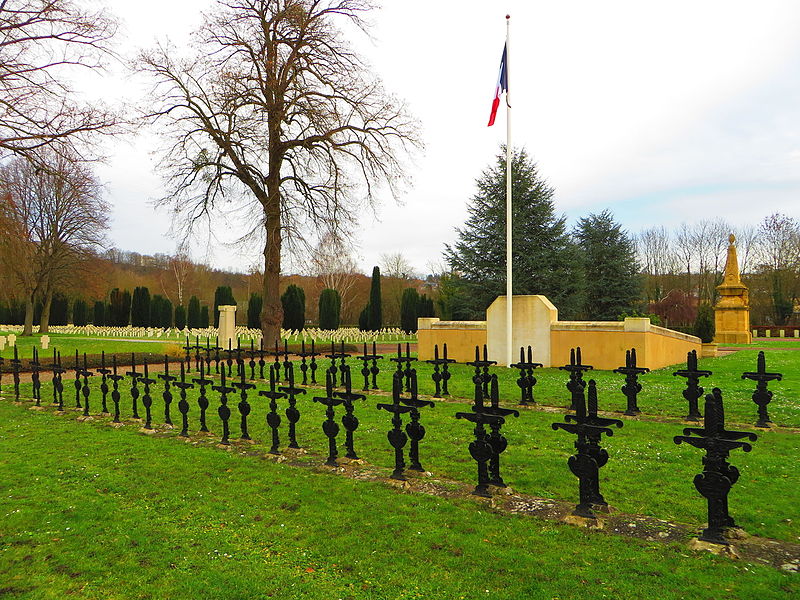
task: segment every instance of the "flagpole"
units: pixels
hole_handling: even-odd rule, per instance
[[[511,166],[512,160],[511,137],[511,110],[509,97],[510,91],[509,75],[510,71],[510,48],[509,44],[510,30],[510,15],[506,15],[507,30],[506,45],[506,87],[507,126],[506,155],[506,300],[506,367],[510,366],[513,362],[513,322],[512,251],[512,185]]]

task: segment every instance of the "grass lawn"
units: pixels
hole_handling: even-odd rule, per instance
[[[33,411],[0,402],[0,515],[0,592],[12,598],[301,598],[305,599],[508,598],[530,600],[560,598],[788,598],[800,592],[798,578],[767,566],[691,552],[682,544],[663,544],[583,530],[555,522],[497,514],[481,502],[402,493],[383,484],[348,479],[207,446],[193,447],[169,437],[141,437],[132,426],[117,431],[99,423],[77,424],[71,419]],[[530,464],[530,471],[544,471],[544,465]],[[569,476],[564,467],[558,471],[566,480]]]
[[[81,354],[99,354],[104,350],[107,354],[116,353],[122,354],[139,353],[146,353],[180,355],[180,344],[174,341],[146,340],[133,341],[107,338],[87,337],[89,336],[50,333],[50,348],[44,352],[41,348],[41,336],[38,334],[28,337],[17,336],[16,342],[19,358],[32,359],[34,345],[38,348],[42,362],[52,363],[53,348],[61,352],[62,360],[65,365],[71,364],[70,359],[74,359],[75,349]],[[13,348],[6,347],[0,354],[6,360],[13,357]],[[0,336],[9,334],[0,330]]]
[[[107,417],[90,423],[75,423],[76,412],[60,416],[8,404],[9,378],[5,376],[0,416],[0,594],[23,598],[60,598],[67,594],[84,598],[579,598],[787,598],[800,592],[799,578],[768,566],[689,552],[684,543],[667,544],[583,530],[552,521],[500,514],[477,500],[402,493],[385,484],[333,476],[320,467],[328,445],[321,429],[325,407],[299,396],[298,442],[310,452],[287,464],[262,459],[270,440],[265,399],[251,392],[250,432],[257,443],[226,452],[215,447],[221,428],[216,412],[218,393],[210,392],[209,425],[215,437],[198,437],[197,390],[189,390],[191,445],[176,439],[179,428],[144,437],[130,418],[129,382],[122,385],[122,414],[128,425],[118,430],[107,427]],[[625,513],[649,515],[699,530],[705,519],[705,501],[695,490],[691,480],[701,469],[702,451],[671,441],[682,429],[686,406],[680,392],[684,384],[669,367],[643,376],[639,403],[645,417],[625,419],[625,426],[602,443],[612,457],[601,473],[603,494],[612,506]],[[537,373],[536,408],[523,410],[519,419],[509,419],[504,431],[510,444],[502,459],[504,477],[517,493],[577,502],[577,481],[565,465],[575,437],[549,427],[564,416],[547,408],[567,405],[566,372],[548,368]],[[800,540],[800,521],[797,514],[800,431],[779,428],[761,433],[751,453],[732,451],[731,461],[743,474],[729,496],[731,515],[751,534],[796,543]],[[473,435],[470,424],[453,418],[472,394],[471,368],[454,364],[450,387],[453,397],[421,411],[427,434],[421,445],[422,464],[438,478],[475,483],[475,465],[466,448]],[[740,380],[741,371],[754,370],[757,351],[743,350],[735,354],[701,361],[700,368],[715,371],[704,386],[723,388],[729,427],[754,431],[753,382]],[[374,406],[387,396],[372,395],[355,409],[361,424],[355,435],[356,452],[378,473],[389,475],[394,454],[386,439],[391,417]],[[769,384],[775,395],[769,411],[777,424],[799,427],[797,375],[800,353],[776,349],[767,353],[767,369],[784,372],[785,380]],[[587,373],[598,381],[601,409],[623,410],[622,377],[608,372]],[[515,405],[518,395],[515,372],[497,368],[504,405]],[[162,385],[152,386],[154,424],[163,423]],[[431,366],[418,364],[421,394],[432,393]],[[230,396],[232,440],[239,436],[238,395]],[[378,384],[389,390],[392,365],[385,360]],[[92,414],[100,409],[97,377],[93,377],[91,402]],[[74,406],[74,387],[65,378],[65,405]],[[41,392],[46,405],[51,397],[49,376]],[[173,423],[180,424],[176,393],[172,408]],[[356,384],[360,361],[350,359]],[[286,446],[285,417],[281,429],[281,448]],[[31,383],[22,384],[22,396],[30,395]]]

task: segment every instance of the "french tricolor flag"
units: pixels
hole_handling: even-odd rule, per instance
[[[497,112],[500,102],[500,97],[503,92],[508,92],[507,52],[507,45],[504,45],[496,90],[492,105],[488,126],[492,126],[495,121]]]

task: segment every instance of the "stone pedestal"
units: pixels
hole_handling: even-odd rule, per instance
[[[519,347],[533,346],[533,361],[547,366],[551,366],[551,324],[558,321],[558,310],[544,295],[514,295],[512,309],[512,356],[515,362],[519,359]],[[487,347],[489,360],[497,361],[499,365],[506,366],[506,296],[500,296],[487,308]]]
[[[222,349],[236,348],[238,343],[236,335],[235,315],[237,307],[236,305],[219,305],[219,329],[218,327],[219,344]]]

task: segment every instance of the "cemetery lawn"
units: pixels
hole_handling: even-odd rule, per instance
[[[33,355],[33,347],[37,346],[42,363],[52,363],[53,349],[57,349],[61,354],[63,365],[68,366],[73,363],[75,350],[81,355],[100,355],[103,350],[108,354],[116,353],[123,355],[133,352],[140,353],[151,353],[162,356],[167,352],[171,356],[180,356],[182,352],[180,348],[183,342],[156,340],[141,340],[135,341],[113,338],[100,338],[91,336],[50,333],[50,349],[43,351],[41,347],[41,334],[36,334],[27,337],[17,336],[16,343],[20,358],[31,359]],[[6,360],[13,357],[13,348],[6,347],[0,354]],[[6,336],[9,332],[0,331],[0,336]]]
[[[33,412],[5,401],[0,404],[0,592],[12,598],[257,598],[306,599],[507,598],[532,600],[558,598],[787,598],[800,592],[799,578],[771,567],[691,552],[682,544],[667,544],[587,531],[552,521],[494,513],[484,502],[403,493],[382,483],[355,480],[204,445],[194,447],[170,436],[141,436],[133,426],[115,430],[98,421],[84,424],[46,412]],[[771,505],[764,513],[797,516],[782,505]],[[637,473],[650,487],[663,485],[659,476]],[[554,432],[541,432],[562,442],[564,459],[571,440]],[[733,513],[741,512],[742,490],[735,488]],[[550,469],[537,459],[524,467],[532,472]],[[572,479],[563,464],[553,479]],[[778,498],[762,490],[760,501],[767,505]],[[507,466],[508,479],[519,479],[519,469]],[[373,457],[376,451],[362,446],[363,455]],[[435,464],[433,447],[424,450]],[[455,456],[466,452],[460,441]],[[519,438],[509,448],[521,450]],[[693,495],[687,480],[686,495]]]
[[[800,594],[799,578],[770,566],[694,553],[683,543],[657,542],[583,530],[554,521],[497,513],[481,500],[405,493],[383,483],[338,477],[322,466],[328,443],[320,430],[325,410],[306,396],[298,396],[300,444],[309,450],[291,465],[261,458],[269,446],[265,400],[251,393],[250,431],[256,442],[227,452],[214,447],[220,433],[217,393],[210,392],[212,438],[197,437],[197,390],[189,390],[191,444],[176,439],[177,429],[143,437],[130,419],[129,382],[122,386],[123,429],[110,429],[107,416],[90,423],[75,423],[76,412],[61,416],[9,404],[10,377],[4,376],[0,418],[0,591],[14,598],[269,598],[562,598],[785,598]],[[702,384],[723,388],[729,428],[759,432],[752,452],[733,451],[730,460],[743,474],[730,495],[731,515],[751,534],[796,543],[800,540],[797,506],[800,408],[797,401],[800,352],[776,349],[767,353],[767,370],[784,372],[785,381],[769,383],[775,395],[769,409],[775,423],[794,426],[765,432],[754,429],[753,382],[741,380],[741,372],[755,369],[756,350],[701,361],[700,368],[715,372]],[[705,502],[692,486],[703,452],[671,441],[684,427],[683,379],[672,377],[675,366],[642,376],[641,418],[621,417],[626,425],[602,443],[612,457],[601,473],[602,492],[611,505],[624,513],[648,515],[700,529],[705,519]],[[568,397],[563,370],[537,370],[536,406],[509,420],[504,430],[510,444],[502,459],[504,477],[517,493],[572,502],[577,498],[577,481],[566,467],[574,436],[550,430],[550,423],[561,420]],[[449,388],[455,396],[421,412],[427,435],[420,446],[423,465],[437,477],[473,485],[475,466],[466,449],[473,433],[470,424],[453,418],[456,411],[468,409],[472,368],[454,364]],[[390,416],[374,406],[389,399],[376,393],[357,405],[356,449],[369,470],[388,477],[394,458],[386,439]],[[623,410],[622,377],[608,372],[589,372],[598,382],[601,409]],[[497,368],[504,406],[514,406],[518,397],[514,371]],[[417,364],[421,394],[432,394],[431,365]],[[163,421],[162,386],[152,386],[155,427]],[[235,394],[230,397],[232,440],[239,436]],[[389,389],[392,365],[383,362],[380,389]],[[100,408],[97,381],[92,381],[92,414]],[[355,387],[361,388],[360,363],[351,358]],[[65,405],[74,405],[74,389],[66,377]],[[44,378],[43,404],[49,405],[52,394],[48,376]],[[172,407],[173,422],[180,422],[176,397]],[[31,396],[31,383],[22,384],[22,396]],[[285,421],[281,428],[281,447],[285,447]],[[330,362],[322,360],[318,377]]]

